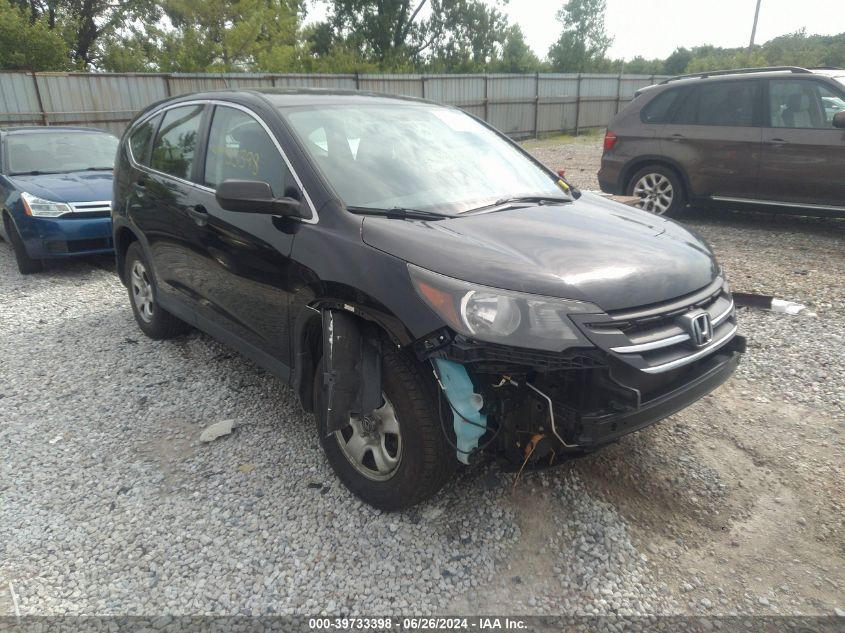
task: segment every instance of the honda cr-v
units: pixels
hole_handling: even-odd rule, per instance
[[[306,409],[315,413],[319,436],[332,467],[348,489],[379,508],[394,509],[415,503],[441,489],[457,466],[492,457],[511,467],[541,467],[596,448],[672,414],[713,390],[732,374],[744,349],[727,283],[707,244],[696,234],[672,221],[574,190],[505,137],[464,112],[423,101],[356,93],[231,91],[186,96],[159,103],[139,115],[124,134],[118,153],[113,208],[117,263],[138,325],[148,336],[163,340],[195,326],[238,350],[294,387]]]

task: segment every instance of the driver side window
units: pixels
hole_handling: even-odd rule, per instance
[[[837,94],[818,81],[790,79],[792,80],[771,80],[770,85],[770,122],[772,127],[798,129],[822,129],[831,128],[834,115],[845,107],[845,101]]]
[[[204,177],[206,186],[214,188],[227,179],[244,180],[257,180],[269,183],[276,198],[292,194],[297,197],[294,181],[289,172],[279,151],[265,130],[255,118],[240,110],[218,105],[215,109],[209,134]]]

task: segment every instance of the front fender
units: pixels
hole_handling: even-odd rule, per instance
[[[316,363],[326,347],[326,313],[345,314],[344,326],[354,324],[362,335],[372,341],[380,341],[386,339],[398,347],[410,344],[412,340],[408,332],[396,318],[373,310],[368,306],[335,298],[314,299],[298,314],[293,329],[293,350],[294,366],[291,375],[290,384],[296,391],[305,410],[309,412],[313,411],[312,401]]]

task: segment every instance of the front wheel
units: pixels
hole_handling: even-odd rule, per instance
[[[639,197],[640,201],[636,206],[657,215],[674,216],[686,207],[686,199],[683,186],[675,172],[668,168],[658,165],[651,165],[637,171],[628,182],[627,195]]]
[[[383,396],[381,406],[368,414],[351,418],[347,426],[327,437],[323,436],[320,423],[322,392],[322,362],[318,364],[314,385],[314,398],[318,433],[329,463],[342,483],[353,493],[367,503],[382,510],[397,510],[414,505],[438,492],[449,480],[456,469],[457,461],[444,436],[437,414],[437,407],[430,378],[415,359],[401,351],[390,348],[383,355]]]
[[[18,269],[21,274],[31,274],[43,271],[43,264],[41,260],[32,258],[28,255],[22,238],[13,223],[5,214],[3,218],[5,232],[9,239],[14,253]]]

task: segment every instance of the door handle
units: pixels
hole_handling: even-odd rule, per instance
[[[207,225],[209,216],[207,210],[202,204],[191,207],[188,207],[187,211],[188,215],[200,226]]]
[[[774,138],[769,140],[769,142],[776,145],[783,145],[788,143],[785,139],[779,138]]]
[[[672,134],[671,139],[674,142],[679,142],[684,139],[684,136],[680,134]]]

